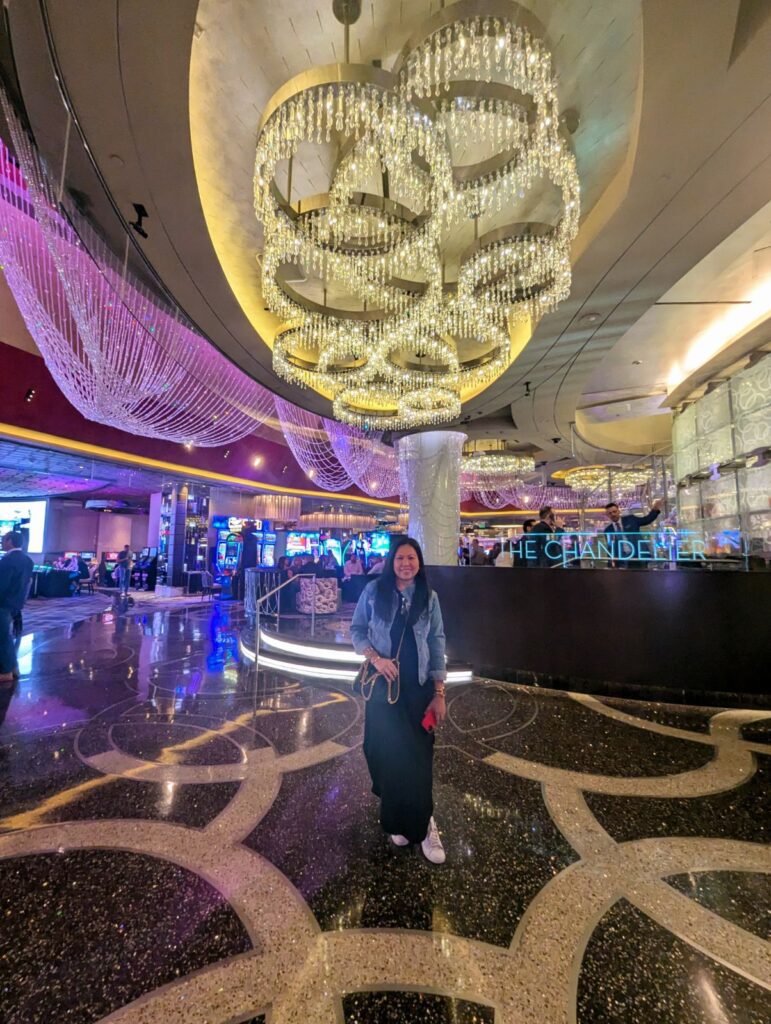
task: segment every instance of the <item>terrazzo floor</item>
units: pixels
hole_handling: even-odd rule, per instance
[[[0,709],[0,880],[0,1020],[5,1024],[322,1024],[766,1024],[771,1018],[771,851],[769,845],[768,779],[771,774],[771,713],[654,705],[545,691],[487,680],[452,688],[435,758],[435,810],[447,851],[447,864],[434,868],[416,848],[394,849],[382,835],[361,749],[364,710],[348,689],[260,673],[239,661],[240,605],[215,603],[178,608],[115,609],[25,635],[19,650],[20,683]],[[345,620],[340,616],[321,626],[316,639],[345,641]],[[301,636],[309,624],[290,620],[288,635]]]

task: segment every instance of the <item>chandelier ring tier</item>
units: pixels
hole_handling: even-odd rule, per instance
[[[560,127],[556,85],[541,24],[516,3],[462,0],[429,19],[405,47],[392,72],[369,65],[335,64],[314,68],[290,80],[268,101],[258,129],[254,185],[255,211],[263,227],[262,286],[266,307],[284,322],[273,349],[274,369],[292,382],[331,394],[335,414],[350,425],[394,429],[448,422],[459,414],[462,394],[485,387],[505,370],[511,359],[510,327],[516,321],[536,321],[566,297],[570,287],[569,248],[578,228],[579,188],[574,157]],[[557,195],[558,213],[553,224],[514,224],[459,256],[457,282],[445,282],[447,234],[467,220],[490,216],[535,194],[536,185]],[[292,163],[301,148],[335,146],[327,192],[303,198],[291,196]],[[470,137],[480,161],[463,160],[463,145]],[[277,181],[287,167],[284,192]],[[382,181],[382,195],[372,188]]]

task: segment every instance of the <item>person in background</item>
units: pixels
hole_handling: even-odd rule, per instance
[[[118,587],[119,591],[122,596],[127,596],[128,594],[131,575],[131,566],[132,560],[131,553],[128,543],[118,554],[117,567],[116,567]]]
[[[502,550],[500,542],[495,541],[487,556],[487,564],[491,566],[495,566]]]
[[[536,519],[530,518],[523,521],[523,530],[522,535],[513,545],[513,554],[512,561],[514,566],[519,567],[527,567],[531,561],[527,556],[526,540],[536,523]]]
[[[347,556],[345,562],[343,569],[345,578],[347,579],[355,575],[364,575],[364,569],[360,559],[354,550],[351,550]]]
[[[561,563],[562,560],[550,559],[546,552],[546,546],[552,535],[565,533],[563,529],[557,524],[555,513],[551,506],[546,506],[539,511],[539,521],[531,528],[530,535],[537,541],[535,561],[528,561],[528,565],[536,565],[537,567],[548,568]]]
[[[377,575],[382,573],[385,564],[385,560],[381,555],[375,554],[371,557],[367,573],[369,575]]]
[[[433,865],[445,862],[445,853],[433,815],[433,776],[434,730],[423,727],[424,716],[430,711],[438,725],[446,718],[445,688],[446,672],[444,630],[438,596],[430,589],[421,547],[413,538],[404,538],[392,548],[382,574],[368,583],[357,603],[351,625],[351,637],[355,650],[369,661],[378,674],[365,705],[364,752],[372,782],[372,793],[381,800],[380,824],[396,847],[420,843],[424,855]]]
[[[478,538],[474,537],[471,542],[471,545],[469,553],[469,564],[473,566],[488,565],[487,557],[484,551],[481,547]]]
[[[2,539],[3,556],[0,560],[0,723],[4,719],[13,686],[18,676],[16,652],[11,633],[14,618],[20,614],[26,600],[33,569],[33,560],[22,551],[22,537],[20,533],[12,531],[5,534]]]
[[[604,531],[608,539],[610,551],[618,556],[623,552],[631,554],[629,558],[615,558],[610,560],[608,566],[614,568],[641,567],[647,568],[648,560],[640,560],[641,527],[651,524],[657,519],[661,511],[661,502],[657,500],[652,503],[650,512],[646,515],[640,516],[630,513],[622,515],[617,502],[610,502],[604,507],[610,521]],[[626,548],[621,546],[623,542],[627,542]]]
[[[506,539],[503,543],[502,547],[495,560],[496,567],[513,567],[513,545],[511,539]]]

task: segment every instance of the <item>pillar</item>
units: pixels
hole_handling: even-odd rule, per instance
[[[420,543],[427,564],[440,565],[456,565],[460,522],[460,472],[462,449],[467,435],[454,431],[431,431],[405,436],[398,441],[401,499],[407,506],[409,515],[408,534]]]
[[[167,557],[167,586],[180,587],[185,584],[184,568],[188,490],[187,484],[174,486],[171,496],[171,512],[169,541]]]
[[[162,492],[157,492],[150,495],[146,545],[149,548],[158,548],[159,544],[160,532],[162,497],[163,498]]]

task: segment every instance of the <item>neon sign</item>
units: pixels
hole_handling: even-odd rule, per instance
[[[550,567],[586,560],[621,563],[630,562],[658,563],[691,561],[700,562],[706,559],[705,543],[701,535],[688,531],[667,531],[663,533],[585,533],[577,531],[568,531],[558,534],[527,534],[511,545],[514,556],[527,562],[547,561]]]

